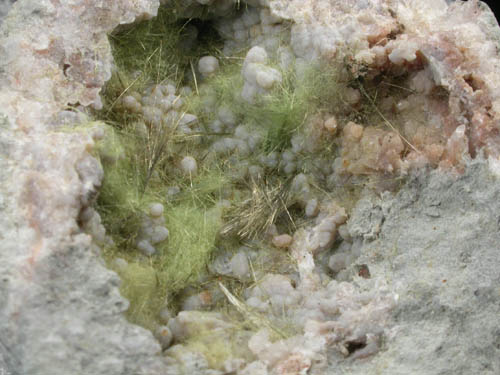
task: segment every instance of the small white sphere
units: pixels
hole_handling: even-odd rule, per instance
[[[346,268],[347,254],[345,253],[337,253],[335,254],[334,254],[330,257],[328,265],[330,269],[334,272],[338,272],[345,268]]]
[[[232,151],[237,147],[238,141],[233,138],[231,138],[227,137],[222,140],[225,147],[227,151]]]
[[[165,87],[166,94],[171,95],[175,95],[176,91],[176,89],[175,85],[171,84],[167,84]]]
[[[171,344],[173,340],[173,335],[168,326],[161,326],[156,329],[155,334],[155,335],[159,342],[163,350],[167,349]]]
[[[249,155],[251,151],[250,148],[247,143],[242,140],[237,140],[239,141],[237,144],[237,151],[240,156],[247,156]]]
[[[179,121],[181,125],[187,125],[191,126],[197,122],[198,122],[198,117],[195,115],[187,113],[186,113],[184,114],[183,114]]]
[[[149,210],[150,216],[155,217],[159,217],[163,214],[164,210],[164,206],[160,203],[152,203],[149,208]]]
[[[340,225],[337,229],[340,236],[343,240],[347,242],[351,242],[352,241],[352,237],[346,224],[342,224],[344,225]]]
[[[286,150],[282,153],[281,157],[283,161],[287,162],[291,162],[295,160],[295,154],[289,150]]]
[[[219,62],[216,57],[210,56],[204,56],[199,60],[198,65],[198,69],[202,75],[206,77],[211,75],[215,73],[219,68]]]
[[[260,17],[258,11],[253,8],[249,7],[242,16],[241,19],[244,24],[246,28],[248,28],[259,23],[260,21]]]
[[[287,248],[292,244],[293,240],[293,239],[290,235],[286,234],[281,234],[283,235],[280,235],[273,237],[272,241],[273,245],[279,248]]]
[[[235,115],[234,114],[229,107],[225,106],[221,106],[218,110],[218,117],[223,124],[228,125],[234,125],[236,121]]]
[[[254,151],[261,142],[261,139],[259,135],[252,135],[247,139],[247,143],[250,149],[250,150]]]
[[[176,111],[175,110],[171,110],[164,116],[163,120],[167,127],[174,128],[178,123],[180,114]]]
[[[159,101],[158,105],[161,110],[166,113],[172,108],[172,103],[168,98],[164,98]]]
[[[137,244],[137,248],[145,255],[150,256],[155,254],[156,252],[156,250],[151,244],[148,240],[140,240]]]
[[[156,226],[153,230],[151,237],[151,243],[154,245],[160,243],[164,241],[168,238],[169,234],[169,232],[167,228],[163,226]]]
[[[215,120],[209,124],[209,129],[214,133],[222,133],[224,129],[224,126],[220,120]]]
[[[287,175],[292,175],[296,170],[296,163],[294,162],[289,162],[287,163],[286,163],[283,169],[283,172]]]
[[[216,153],[217,154],[224,154],[227,150],[225,145],[223,141],[221,140],[214,142],[211,147],[212,151]]]
[[[278,154],[275,152],[271,152],[266,158],[264,162],[264,165],[269,168],[276,168],[278,165]]]
[[[239,126],[235,128],[234,136],[237,138],[244,140],[248,138],[249,134],[245,126],[243,125],[239,125]]]
[[[185,174],[193,175],[196,174],[197,170],[197,164],[196,160],[192,157],[191,156],[187,156],[182,159],[180,167]]]
[[[172,186],[167,189],[167,197],[173,197],[178,194],[179,194],[181,190],[179,186]]]
[[[305,208],[305,213],[306,217],[310,217],[309,218],[317,216],[317,215],[319,212],[319,207],[318,200],[314,198],[308,201]]]
[[[337,122],[335,117],[333,116],[329,118],[324,122],[324,126],[327,131],[332,134],[335,134],[337,130]]]
[[[255,46],[249,50],[245,58],[245,63],[259,63],[263,64],[267,62],[267,57],[268,59],[267,53],[264,48],[257,46]]]
[[[193,295],[189,297],[182,303],[182,310],[185,311],[202,310],[203,306],[203,302],[200,297],[199,295]]]
[[[246,256],[243,252],[239,252],[233,256],[230,262],[230,265],[233,275],[240,279],[242,279],[248,276],[250,271],[248,260]]]
[[[270,68],[269,68],[258,71],[256,77],[256,81],[258,85],[262,88],[267,90],[271,89],[276,82],[280,82],[282,78],[280,73],[277,70]]]
[[[142,111],[142,107],[141,103],[139,103],[135,97],[131,95],[126,95],[128,96],[123,97],[122,102],[124,107],[128,110],[135,113],[139,113]]]
[[[163,116],[162,110],[160,108],[151,106],[148,106],[143,108],[143,116],[144,120],[146,123],[150,123],[156,126],[158,126],[161,124]]]

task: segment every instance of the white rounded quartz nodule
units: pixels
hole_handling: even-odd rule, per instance
[[[333,116],[332,116],[325,121],[324,124],[325,129],[332,134],[335,134],[337,130],[337,122],[335,117]]]
[[[140,240],[137,244],[137,248],[145,255],[150,256],[155,254],[156,252],[156,250],[151,244],[148,240]]]
[[[211,75],[215,73],[219,68],[219,62],[216,57],[210,56],[204,56],[199,60],[198,65],[198,69],[202,75],[206,77]]]
[[[236,120],[235,116],[233,112],[228,106],[220,106],[218,110],[218,117],[220,121],[224,124],[229,126],[233,126],[235,124]]]
[[[195,115],[187,113],[186,113],[182,115],[179,121],[180,125],[186,125],[191,126],[197,122],[198,121],[198,117]]]
[[[245,63],[258,63],[263,64],[267,62],[268,55],[264,48],[257,46],[255,46],[249,50],[245,58]]]
[[[153,230],[151,236],[151,243],[154,245],[164,241],[168,238],[169,234],[169,232],[167,228],[163,226],[155,226]]]
[[[233,256],[230,262],[230,265],[233,275],[240,279],[242,279],[248,276],[250,271],[249,266],[248,260],[246,256],[243,252],[239,252]]]
[[[181,161],[180,165],[182,170],[185,174],[192,175],[196,174],[197,170],[197,164],[196,160],[193,157],[189,156],[185,156]]]
[[[135,97],[131,95],[126,95],[128,96],[123,97],[122,101],[124,108],[132,112],[136,113],[141,112],[142,108],[141,102],[140,104]]]
[[[281,73],[275,69],[271,68],[267,68],[265,69],[259,70],[256,75],[256,81],[259,86],[264,89],[268,90],[272,88],[276,82],[281,82],[282,78]]]
[[[346,260],[347,254],[343,253],[336,253],[338,254],[334,254],[330,257],[328,265],[330,269],[334,272],[338,272],[345,268],[346,266]]]
[[[175,196],[181,192],[181,190],[179,186],[172,186],[167,189],[167,193],[166,193],[168,198],[171,198]]]
[[[311,198],[307,203],[305,209],[305,213],[306,217],[310,217],[309,218],[317,216],[317,215],[319,212],[319,207],[318,200],[314,198]]]
[[[344,241],[351,242],[352,240],[349,230],[346,224],[342,224],[344,225],[340,225],[337,229],[340,236]]]
[[[196,294],[197,295],[188,296],[190,297],[186,298],[182,304],[182,311],[187,311],[202,310],[203,306],[203,302],[200,297],[200,295]]]
[[[160,326],[155,330],[155,335],[159,342],[163,350],[167,349],[171,344],[173,339],[173,336],[171,331],[170,331],[169,327],[165,326]]]
[[[290,235],[286,234],[282,234],[282,235],[275,236],[272,240],[273,245],[277,247],[278,248],[287,248],[292,244],[293,240],[293,239]]]
[[[149,212],[151,217],[159,217],[163,214],[164,210],[164,206],[160,203],[152,203],[149,207]]]

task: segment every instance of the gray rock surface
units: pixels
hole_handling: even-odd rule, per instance
[[[370,205],[361,201],[349,222],[350,228],[363,228],[363,232],[371,233],[380,230],[378,238],[365,244],[357,264],[368,264],[372,277],[383,277],[400,297],[392,317],[393,333],[386,343],[386,348],[376,356],[363,362],[341,363],[344,373],[357,374],[490,374],[500,374],[500,240],[499,214],[500,210],[500,186],[498,177],[491,173],[486,162],[477,161],[470,164],[463,176],[444,175],[438,171],[411,178],[403,189],[394,196],[386,195],[382,198],[372,196]],[[382,226],[380,217],[383,211]]]
[[[16,0],[0,0],[0,24],[1,24],[3,19],[7,14],[10,9]]]
[[[77,222],[78,214],[91,203],[102,178],[102,169],[90,152],[99,133],[91,129],[59,129],[53,119],[68,103],[99,104],[98,92],[109,77],[112,59],[106,34],[122,23],[132,22],[135,18],[155,14],[158,1],[140,0],[132,4],[127,1],[61,2],[56,7],[52,1],[19,1],[3,21],[0,31],[0,373],[12,375],[125,374],[164,374],[165,365],[159,355],[160,346],[149,331],[127,323],[122,313],[129,304],[118,293],[119,278],[105,267],[89,236],[83,233]]]
[[[0,1],[0,202],[0,373],[12,375],[177,374],[176,366],[167,367],[159,354],[161,348],[150,332],[126,322],[122,314],[128,303],[118,294],[118,277],[105,267],[90,237],[82,232],[77,220],[79,214],[92,202],[100,183],[101,168],[87,169],[96,162],[89,152],[94,145],[93,130],[60,131],[53,120],[68,103],[99,106],[99,92],[110,75],[112,57],[106,34],[119,25],[155,14],[158,0],[110,0],[56,3],[48,0],[20,1],[6,18],[2,18],[12,1]],[[382,350],[374,356],[356,360],[333,357],[329,373],[401,375],[406,374],[500,374],[500,271],[499,242],[500,185],[485,161],[471,162],[462,176],[448,176],[438,171],[413,176],[396,195],[373,196],[367,192],[354,211],[347,227],[356,240],[363,239],[361,255],[350,268],[355,283],[363,286],[363,280],[357,276],[356,266],[367,264],[373,278],[384,280],[400,298],[391,316],[391,330]],[[342,35],[327,28],[335,14],[347,14],[345,19],[351,23],[350,9],[380,8],[376,16],[380,25],[394,26],[394,15],[417,37],[420,31],[412,21],[418,14],[424,27],[449,28],[448,13],[439,13],[439,2],[337,1],[332,14],[314,5],[334,2],[255,0],[251,4],[270,4],[274,14],[286,19],[324,19],[312,27],[296,24],[293,29],[294,46],[305,54],[329,56]],[[473,55],[479,56],[478,75],[485,78],[491,98],[500,98],[498,74],[489,74],[498,62],[482,39],[477,41]],[[432,60],[436,75],[461,98],[466,98],[463,86],[453,87],[455,69],[449,70],[444,61]],[[483,31],[489,42],[498,40],[498,26],[489,12],[483,12],[478,19],[479,30],[471,29],[477,36]],[[177,361],[193,375],[205,359],[180,353]],[[336,21],[350,38],[361,38],[359,52],[369,45],[360,28],[349,34],[349,23]],[[214,1],[213,16],[229,14],[237,1]],[[210,1],[190,1],[194,12]],[[500,112],[499,99],[491,103],[496,115]],[[466,31],[457,45],[468,45]],[[438,57],[440,49],[429,51],[429,57]],[[472,5],[467,18],[475,20]],[[424,18],[436,12],[437,18]]]

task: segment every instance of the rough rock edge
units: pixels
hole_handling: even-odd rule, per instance
[[[457,1],[450,3],[443,0],[428,1],[416,0],[401,1],[395,0],[376,0],[368,2],[349,0],[339,2],[288,0],[268,0],[269,7],[274,14],[281,18],[296,21],[292,27],[292,38],[298,41],[296,51],[307,60],[319,58],[338,58],[347,53],[347,57],[361,65],[373,64],[374,54],[372,47],[389,36],[394,39],[388,43],[403,49],[411,45],[432,73],[435,84],[446,89],[449,94],[449,118],[454,125],[452,131],[462,124],[466,129],[470,152],[474,158],[478,150],[482,149],[490,156],[500,159],[500,76],[498,72],[500,60],[496,46],[500,37],[498,23],[487,5],[477,0],[466,2]]]
[[[0,26],[3,21],[3,19],[7,14],[12,5],[16,0],[0,0]]]
[[[112,56],[107,36],[117,25],[132,22],[138,18],[156,15],[158,0],[62,2],[56,8],[51,0],[23,1],[15,3],[0,29],[0,247],[0,368],[4,373],[28,375],[45,374],[157,374],[165,372],[164,362],[158,355],[160,347],[149,331],[127,323],[122,313],[129,304],[118,293],[118,276],[105,268],[89,236],[82,234],[77,222],[78,213],[91,199],[100,183],[102,169],[87,167],[100,164],[89,154],[94,144],[91,133],[75,130],[60,131],[53,126],[51,119],[69,103],[100,105],[98,93],[111,74]]]
[[[423,171],[411,177],[407,184],[396,194],[368,195],[358,203],[349,221],[349,229],[366,242],[356,263],[368,265],[372,276],[386,280],[390,289],[399,296],[397,308],[393,310],[389,325],[393,327],[382,352],[366,361],[349,361],[337,363],[346,374],[373,374],[380,370],[385,374],[478,374],[491,375],[500,373],[500,284],[498,248],[500,233],[498,226],[500,206],[500,187],[497,176],[490,170],[488,161],[479,158],[468,162],[464,175],[459,176],[438,171]],[[356,272],[356,265],[352,270],[356,283],[367,284]]]
[[[0,343],[0,363],[13,373],[82,373],[82,366],[90,360],[78,358],[63,369],[54,368],[59,356],[68,357],[64,351],[69,337],[74,338],[92,328],[79,326],[74,314],[64,317],[58,304],[69,291],[77,295],[70,299],[77,307],[79,298],[84,308],[96,308],[109,314],[109,325],[118,320],[117,315],[123,308],[119,306],[120,300],[106,296],[102,305],[85,304],[86,293],[79,294],[80,288],[90,280],[78,278],[103,270],[92,279],[96,284],[91,295],[105,295],[116,293],[116,287],[106,290],[114,282],[114,276],[99,266],[96,258],[90,251],[90,238],[78,233],[75,219],[81,205],[81,200],[89,191],[82,190],[88,181],[80,178],[75,166],[80,157],[86,156],[87,149],[93,147],[90,137],[50,133],[50,118],[68,102],[94,103],[99,89],[91,84],[102,85],[109,74],[109,47],[102,45],[95,62],[83,68],[83,72],[96,71],[97,62],[104,62],[102,71],[98,69],[83,86],[77,78],[79,71],[66,70],[70,78],[64,78],[64,64],[75,60],[46,61],[42,56],[48,51],[46,41],[35,38],[44,35],[40,26],[34,27],[35,21],[50,13],[49,1],[40,3],[31,9],[18,7],[8,19],[2,31],[2,42],[0,74],[0,107],[10,118],[3,122],[0,138],[2,182],[0,204],[3,214],[0,223],[2,230],[2,249],[8,249],[0,255],[2,268],[6,268],[0,289],[2,300],[9,301],[6,307],[2,306],[0,312],[2,317],[16,317],[19,326],[0,326],[1,337],[7,337],[9,341]],[[126,332],[117,344],[119,357],[109,352],[102,365],[98,358],[106,356],[97,344],[94,348],[97,354],[92,357],[92,373],[101,373],[106,366],[111,366],[110,372],[122,367],[125,373],[131,373],[151,351],[149,338],[138,327],[128,326],[132,332]],[[89,20],[75,12],[80,35],[99,34],[94,23],[84,23]],[[126,338],[134,339],[134,330],[148,342],[143,345],[144,352],[128,346]],[[27,34],[34,38],[28,42],[36,46],[39,52],[16,48],[19,42]],[[96,332],[104,332],[94,341],[109,345],[108,331],[99,326]],[[66,39],[70,45],[59,50],[78,50],[78,39],[73,35]],[[32,75],[30,71],[41,60],[46,72]],[[60,164],[56,160],[65,158],[53,151],[68,151],[67,160]],[[56,329],[66,317],[64,328],[72,329],[62,334]],[[116,363],[132,352],[136,355],[124,364]],[[46,326],[53,327],[55,334],[47,335]],[[117,23],[112,23],[103,29],[109,32]],[[36,340],[48,336],[39,348]],[[52,210],[54,200],[61,204]],[[47,194],[40,196],[36,194],[42,190]],[[58,307],[52,311],[47,305]],[[51,345],[61,350],[50,350]],[[60,273],[63,264],[67,268]],[[16,295],[9,294],[15,288]],[[48,234],[52,243],[45,239]],[[46,362],[36,363],[42,358]]]

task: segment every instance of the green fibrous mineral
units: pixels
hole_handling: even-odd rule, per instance
[[[148,172],[147,163],[144,162],[144,141],[127,131],[117,131],[107,126],[106,136],[99,146],[100,155],[105,174],[97,206],[108,233],[114,240],[115,246],[105,249],[105,255],[112,265],[112,259],[119,257],[128,260],[128,266],[123,269],[117,269],[122,279],[121,291],[130,302],[128,314],[129,320],[148,328],[154,328],[159,312],[167,299],[189,285],[195,284],[203,272],[214,248],[217,235],[221,226],[221,209],[217,204],[220,199],[220,193],[228,181],[218,169],[204,169],[196,176],[191,178],[175,175],[166,176],[160,168],[147,182]],[[148,214],[149,207],[152,202],[162,203],[165,208],[164,217],[166,226],[170,233],[168,240],[156,246],[158,254],[151,258],[143,256],[137,251],[136,242],[141,224]],[[167,198],[167,182],[175,183],[182,191],[176,198]]]
[[[105,257],[122,278],[121,292],[131,302],[127,315],[130,321],[153,330],[158,323],[159,312],[167,303],[172,306],[187,287],[198,288],[207,273],[207,266],[217,248],[234,251],[246,240],[259,241],[268,228],[277,221],[282,221],[281,229],[295,226],[288,209],[295,203],[288,193],[289,180],[284,180],[277,170],[265,170],[262,181],[234,181],[229,173],[241,163],[256,164],[259,156],[290,149],[292,137],[307,131],[305,125],[310,117],[319,113],[334,112],[341,104],[341,85],[335,69],[316,66],[307,67],[300,72],[280,68],[275,60],[269,64],[281,73],[282,80],[253,104],[245,103],[240,96],[244,82],[241,71],[245,50],[236,56],[222,56],[217,35],[208,33],[187,49],[185,44],[191,20],[176,21],[172,6],[180,6],[181,2],[173,2],[171,7],[161,7],[156,18],[122,29],[110,36],[115,60],[115,70],[103,93],[104,107],[98,116],[110,125],[98,148],[105,174],[97,205],[103,224],[115,244],[104,249]],[[140,112],[127,111],[120,100],[128,94],[138,99],[154,85],[167,83],[176,87],[189,86],[194,93],[183,98],[185,105],[175,110],[182,116],[188,113],[196,115],[199,127],[189,135],[178,131],[179,122],[167,126],[148,123]],[[227,107],[237,118],[235,126],[242,124],[261,137],[260,143],[248,156],[220,155],[210,149],[211,143],[229,134],[212,134],[208,126],[221,106]],[[142,225],[148,218],[151,203],[161,203],[164,208],[163,218],[169,233],[168,239],[155,245],[156,255],[144,256],[136,249]],[[206,353],[207,359],[215,365],[228,356],[222,339],[213,343],[201,338],[187,343]],[[204,80],[195,72],[198,61],[204,54],[219,57],[220,69],[217,74]],[[187,175],[180,172],[179,163],[188,154],[197,161],[197,174]],[[124,258],[129,264],[120,268],[113,264],[115,258]],[[207,111],[205,100],[208,96],[216,100]],[[178,187],[178,195],[166,194],[170,187]]]

